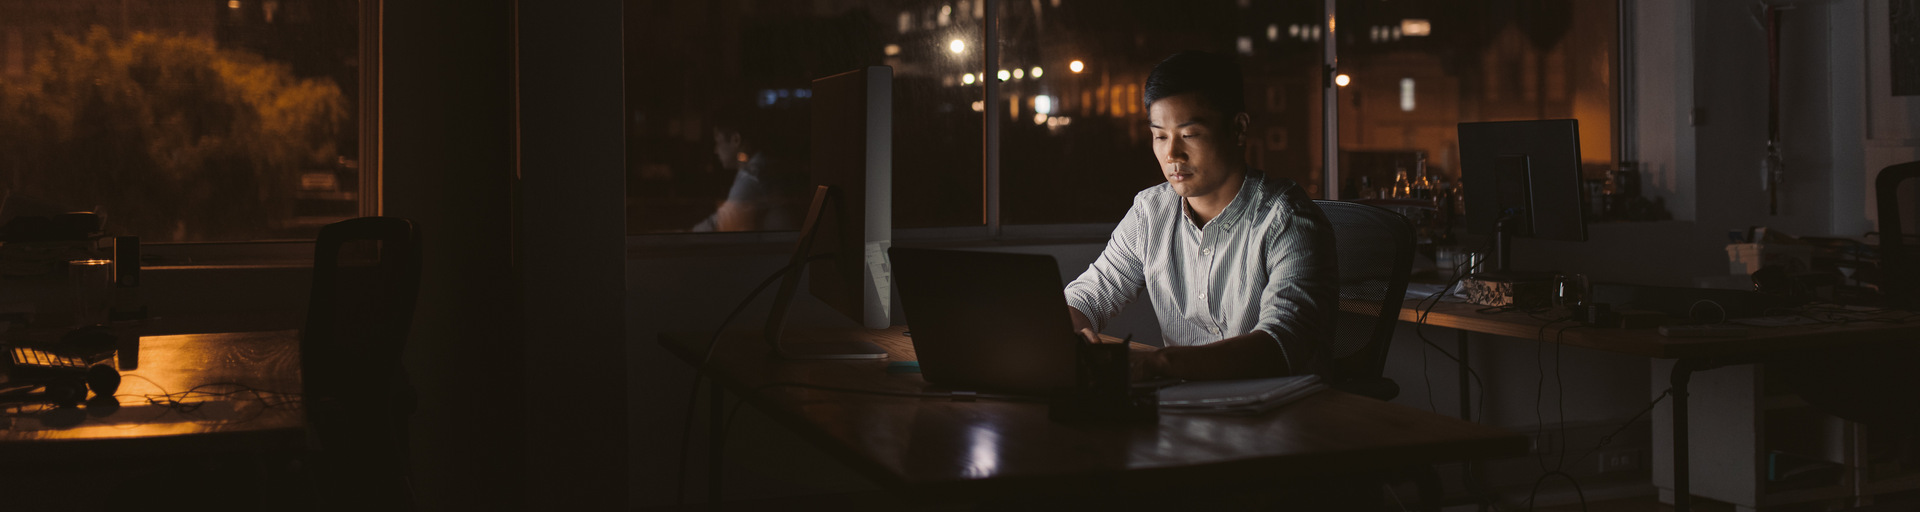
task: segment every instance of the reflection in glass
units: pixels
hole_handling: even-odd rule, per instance
[[[816,4],[775,0],[747,0],[735,2],[638,1],[627,8],[628,233],[785,230],[797,223],[782,221],[803,215],[810,178],[810,83],[814,79],[875,64],[894,67],[894,223],[897,228],[978,225],[982,222],[981,110],[970,107],[982,98],[979,75],[985,68],[979,48],[984,29],[978,16],[966,16],[968,6],[932,1],[883,1]],[[731,146],[736,133],[723,128],[735,128],[747,152]],[[732,165],[745,152],[746,166]]]

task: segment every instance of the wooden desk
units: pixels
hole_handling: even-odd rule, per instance
[[[1162,414],[1157,423],[1131,426],[1065,424],[1051,421],[1045,404],[984,400],[971,402],[794,387],[783,383],[884,392],[917,393],[937,390],[915,373],[886,374],[886,362],[916,360],[911,341],[896,327],[885,331],[792,332],[790,341],[855,338],[873,341],[889,351],[887,361],[781,361],[769,357],[769,347],[753,332],[726,335],[709,366],[717,405],[722,385],[872,479],[892,489],[921,494],[947,495],[1046,490],[1056,492],[1167,488],[1182,485],[1346,473],[1462,459],[1511,457],[1525,454],[1529,443],[1521,435],[1329,389],[1260,417]],[[696,365],[709,334],[664,334],[659,341],[678,357]]]
[[[205,448],[231,450],[237,441],[261,440],[276,443],[298,443],[302,440],[304,416],[297,398],[301,388],[297,330],[142,337],[139,368],[122,372],[122,383],[115,394],[121,407],[109,413],[84,405],[79,409],[60,410],[42,404],[10,404],[0,411],[0,453],[9,456],[28,454],[98,454],[103,456],[145,453],[177,453]],[[189,407],[149,403],[149,398],[162,399],[169,394]],[[245,389],[236,384],[262,392],[231,393]]]
[[[1669,338],[1652,328],[1629,329],[1585,327],[1571,321],[1548,322],[1569,317],[1563,310],[1533,316],[1519,310],[1488,314],[1478,312],[1484,307],[1460,302],[1442,302],[1433,306],[1424,323],[1457,330],[1459,361],[1468,360],[1466,333],[1475,332],[1653,358],[1677,360],[1671,373],[1673,426],[1675,510],[1684,512],[1691,508],[1688,430],[1688,384],[1693,372],[1729,365],[1759,362],[1768,357],[1803,350],[1825,350],[1866,344],[1920,339],[1920,323],[1905,312],[1889,312],[1865,317],[1862,321],[1834,324],[1752,328],[1747,336],[1728,338]],[[1463,367],[1458,373],[1462,419],[1469,419],[1470,400],[1467,374]],[[1350,313],[1377,314],[1378,308],[1363,301],[1342,300],[1342,310]],[[1415,301],[1408,301],[1398,317],[1405,322],[1420,322],[1421,310],[1415,309]]]

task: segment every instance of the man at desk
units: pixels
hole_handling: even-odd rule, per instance
[[[1320,372],[1338,304],[1334,236],[1324,214],[1297,183],[1248,168],[1245,151],[1250,116],[1244,108],[1242,73],[1229,56],[1184,51],[1158,63],[1147,79],[1144,93],[1155,155],[1168,182],[1140,191],[1099,258],[1064,290],[1075,330],[1091,338],[1145,289],[1152,302],[1167,345],[1157,350],[1135,352],[1133,377],[1198,380],[1267,377]]]

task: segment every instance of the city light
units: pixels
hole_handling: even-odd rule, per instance
[[[1335,84],[1341,87],[1349,86],[1351,79],[1348,75],[1344,74],[1338,74],[1335,78]]]
[[[1431,25],[1429,20],[1425,19],[1403,19],[1400,26],[1401,32],[1408,37],[1422,37],[1431,35]]]
[[[1046,95],[1036,95],[1033,99],[1033,107],[1035,111],[1040,114],[1052,114],[1052,104],[1050,96]]]
[[[1415,110],[1415,81],[1411,78],[1404,78],[1400,80],[1400,89],[1399,106],[1401,111],[1408,112]]]
[[[1043,125],[1047,123],[1049,115],[1042,113],[1036,113],[1033,118],[1034,124],[1039,125]]]
[[[971,110],[975,112],[984,112],[984,105],[983,101],[976,100],[971,103]]]
[[[233,9],[239,9],[242,3],[238,0],[230,0],[227,4],[228,8]]]
[[[1006,70],[998,70],[997,76],[1000,81],[1006,81],[1010,79],[1010,72]]]
[[[1013,78],[1018,79],[1024,78],[1025,73],[1023,69],[1016,68],[1011,71]]]
[[[949,42],[949,50],[953,53],[957,54],[965,52],[965,43],[959,39],[955,39]]]
[[[974,84],[976,81],[976,76],[970,73],[968,73],[963,75],[961,80],[963,84],[970,85]]]
[[[1071,72],[1075,73],[1079,73],[1083,71],[1085,66],[1083,62],[1078,60],[1074,60],[1069,63],[1069,68]]]
[[[883,47],[884,54],[888,56],[895,56],[901,53],[901,47],[896,44],[888,44]]]
[[[1040,78],[1043,73],[1042,67],[1036,66],[1031,69],[1029,75],[1034,78]]]
[[[1269,24],[1266,30],[1266,37],[1269,42],[1277,42],[1279,35],[1279,28],[1277,24]]]

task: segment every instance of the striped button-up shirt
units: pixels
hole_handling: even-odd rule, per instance
[[[1258,171],[1249,171],[1237,195],[1220,214],[1201,226],[1189,215],[1184,200],[1165,182],[1138,193],[1131,208],[1096,261],[1064,290],[1068,304],[1085,314],[1099,331],[1144,289],[1151,299],[1167,346],[1202,345],[1259,330],[1277,340],[1295,372],[1319,371],[1332,336],[1334,313],[1338,307],[1338,281],[1333,233],[1326,217],[1298,184],[1286,178],[1268,178]]]

